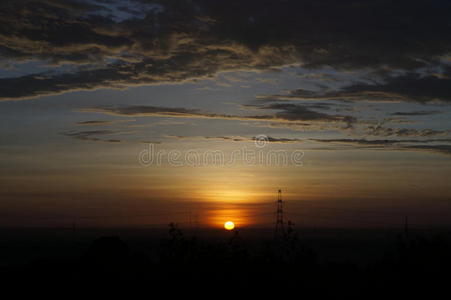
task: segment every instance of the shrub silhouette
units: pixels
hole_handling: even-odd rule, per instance
[[[135,291],[150,290],[154,293],[162,292],[168,297],[181,293],[197,295],[212,289],[218,291],[228,290],[236,294],[252,291],[254,297],[257,292],[263,295],[276,292],[280,295],[301,294],[306,297],[313,298],[325,297],[379,299],[388,295],[392,297],[421,296],[430,298],[433,294],[446,293],[448,273],[451,269],[451,253],[450,245],[446,237],[401,236],[387,250],[387,255],[380,259],[369,264],[361,265],[345,261],[326,261],[310,248],[303,237],[297,234],[292,223],[288,225],[286,236],[281,240],[250,242],[237,231],[231,232],[231,236],[219,241],[187,237],[177,224],[171,223],[168,229],[168,236],[161,240],[151,260],[146,252],[134,253],[126,243],[116,236],[103,237],[95,240],[80,257],[62,260],[50,257],[46,259],[35,260],[25,265],[0,269],[1,280],[6,286],[15,284],[26,285],[41,290],[51,285],[53,289],[60,288],[80,291],[87,288],[114,293],[119,289],[124,289],[129,294]],[[350,247],[347,252],[354,255],[357,251]]]

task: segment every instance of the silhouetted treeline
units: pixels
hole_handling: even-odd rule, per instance
[[[259,243],[249,243],[236,231],[222,241],[201,240],[193,236],[187,236],[175,224],[171,224],[167,238],[162,239],[156,249],[157,256],[150,256],[146,251],[138,253],[130,250],[127,244],[115,235],[96,239],[82,256],[66,259],[51,258],[34,260],[24,265],[2,267],[0,280],[4,288],[14,289],[16,295],[27,293],[44,296],[54,294],[63,298],[87,296],[93,290],[104,296],[114,295],[131,296],[138,293],[154,298],[159,297],[169,298],[176,296],[214,297],[228,295],[232,297],[278,294],[292,297],[313,299],[327,297],[334,299],[356,298],[373,299],[420,296],[430,299],[451,295],[448,286],[451,268],[451,246],[446,236],[434,237],[424,237],[401,235],[394,241],[384,257],[362,266],[351,262],[333,262],[321,261],[316,253],[291,229],[286,236]],[[356,250],[349,248],[350,253]]]

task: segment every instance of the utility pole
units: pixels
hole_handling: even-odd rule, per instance
[[[280,188],[278,191],[277,206],[277,210],[276,215],[277,213],[275,232],[275,237],[284,237],[285,235],[285,231],[283,217],[283,207],[282,192]]]

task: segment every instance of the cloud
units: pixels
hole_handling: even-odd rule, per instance
[[[261,137],[254,137],[232,136],[187,136],[173,135],[169,135],[165,137],[182,140],[215,140],[226,141],[241,142],[245,142],[261,140]],[[265,136],[264,141],[271,143],[296,143],[303,142],[309,139],[286,138],[274,137],[269,136]]]
[[[335,96],[339,96],[341,92],[344,95],[348,95],[355,100],[378,100],[387,101],[394,100],[411,101],[423,103],[435,101],[451,102],[451,80],[429,75],[425,76],[415,73],[409,73],[405,75],[385,78],[384,82],[376,84],[366,84],[364,83],[351,85],[345,88]]]
[[[423,140],[419,139],[407,139],[403,140],[399,139],[375,139],[371,140],[363,138],[358,139],[354,138],[342,138],[338,139],[309,139],[312,141],[324,143],[342,143],[346,144],[365,145],[391,145],[403,143],[424,143],[447,142],[451,142],[451,139],[427,139]]]
[[[426,129],[404,128],[397,128],[385,127],[379,124],[374,126],[368,126],[366,131],[369,135],[376,136],[382,136],[386,137],[390,136],[407,137],[422,137],[439,136],[443,136],[451,134],[451,130],[444,130]]]
[[[396,150],[419,151],[423,151],[442,154],[451,154],[451,138],[437,139],[376,139],[354,138],[323,139],[319,138],[289,138],[266,136],[265,141],[269,143],[301,143],[308,142],[321,143],[331,145],[326,148],[321,148],[321,150],[386,150],[391,151]],[[246,142],[260,140],[261,142],[261,137],[224,136],[176,136],[172,135],[166,137],[182,140],[215,140],[241,142]],[[352,146],[344,148],[340,146]],[[313,150],[318,148],[312,148]]]
[[[191,109],[180,107],[140,106],[103,107],[95,107],[78,109],[82,112],[102,113],[119,116],[130,116],[139,117],[152,116],[163,117],[186,118],[197,118],[218,119],[231,120],[254,121],[265,121],[297,124],[301,121],[322,122],[344,123],[351,127],[356,120],[354,117],[350,116],[328,114],[314,111],[305,106],[292,104],[280,103],[260,106],[258,105],[245,105],[244,107],[267,111],[272,110],[276,112],[271,113],[248,115],[241,115],[221,114],[195,109]]]
[[[118,143],[122,142],[121,140],[117,139],[102,139],[97,136],[102,136],[115,134],[119,132],[115,131],[107,130],[91,130],[89,131],[76,131],[66,132],[60,133],[63,135],[80,140],[87,141],[100,141],[114,143]]]
[[[271,143],[297,143],[305,141],[307,139],[289,138],[284,138],[267,136],[264,140]],[[262,140],[258,137],[253,137],[252,140],[256,141],[260,141]]]
[[[189,136],[171,135],[167,135],[166,137],[175,139],[184,140],[211,140],[230,141],[238,142],[245,141],[249,141],[249,138],[238,136]]]
[[[325,143],[349,144],[370,146],[375,145],[383,146],[387,145],[404,144],[417,144],[440,143],[451,143],[451,138],[435,139],[376,139],[354,138],[323,139],[319,138],[287,138],[281,137],[265,136],[264,140],[270,143],[300,143],[309,141]],[[198,140],[196,139],[213,140],[236,141],[238,142],[245,141],[252,141],[261,140],[261,136],[248,137],[238,136],[190,136],[168,135],[165,137],[184,140]]]
[[[76,125],[87,125],[91,126],[104,125],[108,125],[112,123],[112,121],[100,120],[90,120],[88,121],[84,121],[76,122]]]
[[[451,155],[451,145],[410,145],[412,146],[407,146],[408,149],[431,152],[436,153],[442,154]]]
[[[334,122],[344,122],[350,125],[356,122],[356,118],[351,116],[334,115],[315,111],[309,108],[316,106],[303,105],[287,103],[274,103],[269,105],[257,106],[253,106],[259,109],[266,110],[279,110],[275,114],[276,118],[288,121],[311,121]],[[320,108],[325,109],[321,105]]]
[[[382,102],[417,102],[421,103],[436,102],[451,102],[451,79],[447,78],[438,77],[434,75],[424,75],[417,73],[411,72],[406,74],[397,76],[382,76],[381,81],[363,82],[356,82],[338,89],[332,90],[325,88],[320,91],[314,91],[302,89],[293,90],[286,94],[276,95],[265,95],[259,96],[259,99],[269,101],[296,100],[312,100],[323,101],[327,100],[344,101],[359,101]],[[411,115],[425,115],[419,112]],[[449,68],[445,71],[451,73],[451,69]],[[400,113],[399,115],[407,115]]]
[[[108,140],[104,140],[102,141],[113,143],[121,143],[122,141],[123,140],[115,139],[106,139]]]
[[[426,116],[440,114],[444,112],[440,111],[431,111],[419,110],[419,111],[401,112],[397,112],[391,113],[391,115],[396,116]]]
[[[345,139],[310,139],[313,141],[321,143],[340,145],[349,145],[354,146],[350,149],[360,149],[383,150],[392,150],[421,151],[448,155],[451,154],[451,139],[439,139],[417,140],[393,140],[389,139],[383,140],[378,140],[356,139],[349,138]],[[331,148],[328,150],[343,150],[340,148]]]
[[[308,0],[304,1],[288,0],[281,3],[275,0],[161,1],[148,2],[132,0],[121,6],[118,1],[59,1],[49,0],[19,1],[5,0],[0,3],[0,55],[3,59],[16,62],[31,60],[45,62],[56,67],[57,71],[0,78],[0,100],[23,99],[78,90],[88,90],[100,88],[125,88],[133,85],[171,83],[211,76],[221,71],[236,70],[270,70],[284,65],[296,63],[309,68],[331,67],[339,70],[370,69],[374,71],[401,69],[411,72],[423,67],[441,65],[440,57],[448,54],[451,47],[449,36],[450,2],[437,0],[425,1],[416,0],[389,2],[382,0]],[[448,80],[444,77],[419,78],[412,74],[405,78],[399,78],[384,88],[377,86],[355,85],[337,96],[386,98],[403,97],[423,102],[435,97],[449,102],[449,90],[445,87]],[[417,92],[402,90],[412,81],[418,82]],[[63,64],[71,64],[77,69],[69,71],[57,68]]]
[[[119,123],[130,122],[130,120],[89,120],[85,121],[80,121],[75,123],[76,125],[85,126],[97,126],[110,125]]]

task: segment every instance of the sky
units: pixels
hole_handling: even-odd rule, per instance
[[[169,222],[177,222],[182,226],[221,227],[225,221],[232,220],[239,227],[269,227],[274,225],[276,192],[281,188],[285,206],[285,219],[307,227],[402,227],[407,216],[411,225],[425,228],[451,225],[451,191],[449,180],[451,173],[451,5],[448,1],[316,0],[177,1],[117,0],[4,0],[0,7],[0,226],[70,226],[74,221],[81,226],[164,226]]]

